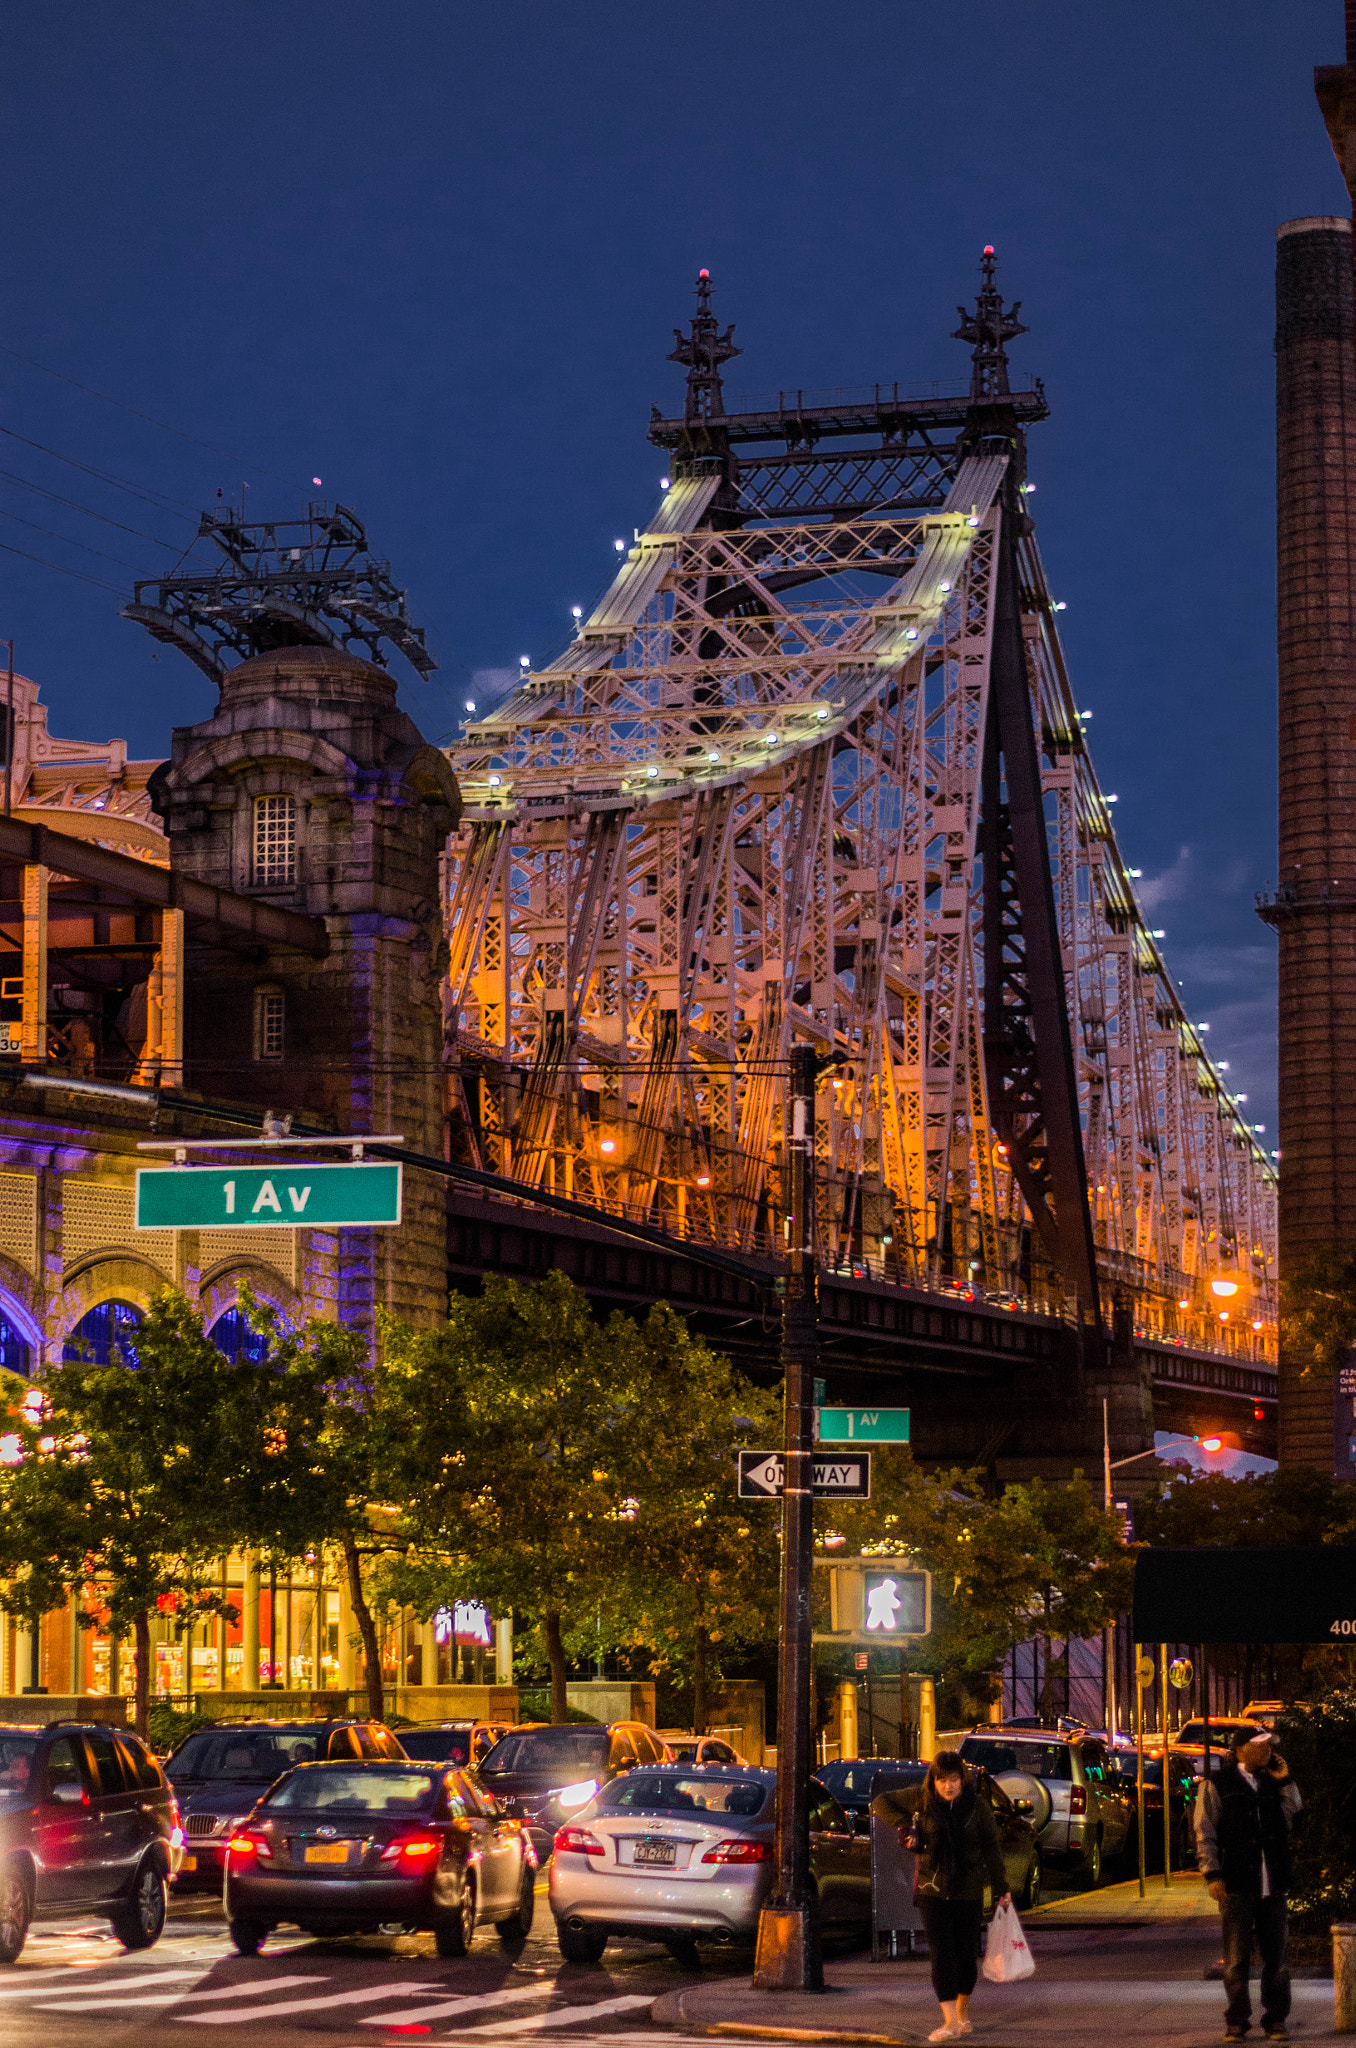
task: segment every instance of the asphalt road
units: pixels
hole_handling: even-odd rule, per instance
[[[234,2048],[246,2040],[261,2048],[324,2037],[352,2048],[376,2048],[411,2036],[476,2044],[561,2035],[571,2043],[607,2043],[609,2048],[662,2048],[671,2038],[647,2020],[653,1999],[694,1979],[657,1946],[613,1943],[596,1967],[564,1964],[542,1886],[532,1938],[515,1951],[504,1947],[491,1927],[479,1930],[468,1958],[440,1962],[429,1936],[314,1941],[293,1930],[279,1930],[256,1959],[236,1956],[216,1905],[174,1904],[165,1934],[152,1951],[126,1955],[103,1923],[35,1923],[19,1965],[0,1974],[0,2041],[7,2048],[142,2048],[142,2044]],[[699,1972],[703,1978],[748,1967],[747,1957],[717,1955]]]

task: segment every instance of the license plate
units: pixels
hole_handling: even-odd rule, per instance
[[[348,1859],[348,1845],[345,1841],[331,1844],[308,1845],[305,1850],[305,1861],[310,1864],[345,1864]]]
[[[179,1870],[189,1872],[196,1871],[198,1864],[196,1855],[183,1855]]]
[[[676,1845],[670,1842],[641,1841],[634,1844],[632,1863],[662,1866],[674,1866],[676,1858]]]

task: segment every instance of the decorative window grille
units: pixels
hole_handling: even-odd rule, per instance
[[[256,798],[254,808],[254,880],[257,885],[287,884],[295,881],[296,863],[296,801],[291,795],[272,795]]]
[[[255,995],[255,1059],[261,1061],[280,1061],[284,1056],[285,1026],[285,999],[282,991],[275,989],[258,989]]]

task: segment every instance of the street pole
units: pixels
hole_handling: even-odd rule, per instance
[[[1146,1895],[1145,1795],[1144,1790],[1144,1682],[1142,1646],[1135,1644],[1136,1673],[1136,1723],[1137,1769],[1136,1773],[1138,1894],[1142,1900]]]
[[[1114,1621],[1103,1630],[1103,1674],[1104,1710],[1108,1741],[1115,1742],[1117,1709],[1115,1654],[1116,1649],[1115,1626]],[[1104,1510],[1109,1515],[1112,1510],[1111,1468],[1109,1437],[1108,1402],[1105,1397],[1102,1404],[1104,1429],[1103,1452],[1104,1480]]]
[[[1168,1651],[1166,1644],[1161,1644],[1160,1649],[1162,1711],[1162,1789],[1164,1880],[1165,1889],[1170,1889],[1171,1879],[1171,1812],[1169,1766],[1169,1738],[1168,1731],[1169,1695]]]
[[[760,1918],[753,1984],[767,1990],[823,1989],[817,1908],[809,1884],[808,1784],[813,1765],[809,1708],[811,1671],[810,1591],[813,1562],[813,1385],[817,1354],[817,1296],[815,1262],[815,1091],[819,1060],[812,1046],[794,1045],[790,1055],[788,1159],[789,1177],[789,1252],[782,1330],[785,1418],[777,1759],[776,1879],[774,1893]]]

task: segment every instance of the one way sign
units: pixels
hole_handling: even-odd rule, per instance
[[[870,1499],[870,1458],[869,1453],[837,1458],[816,1457],[813,1462],[813,1492],[816,1498]],[[782,1453],[742,1451],[738,1454],[738,1495],[742,1498],[761,1499],[781,1497],[784,1486],[785,1461]]]

